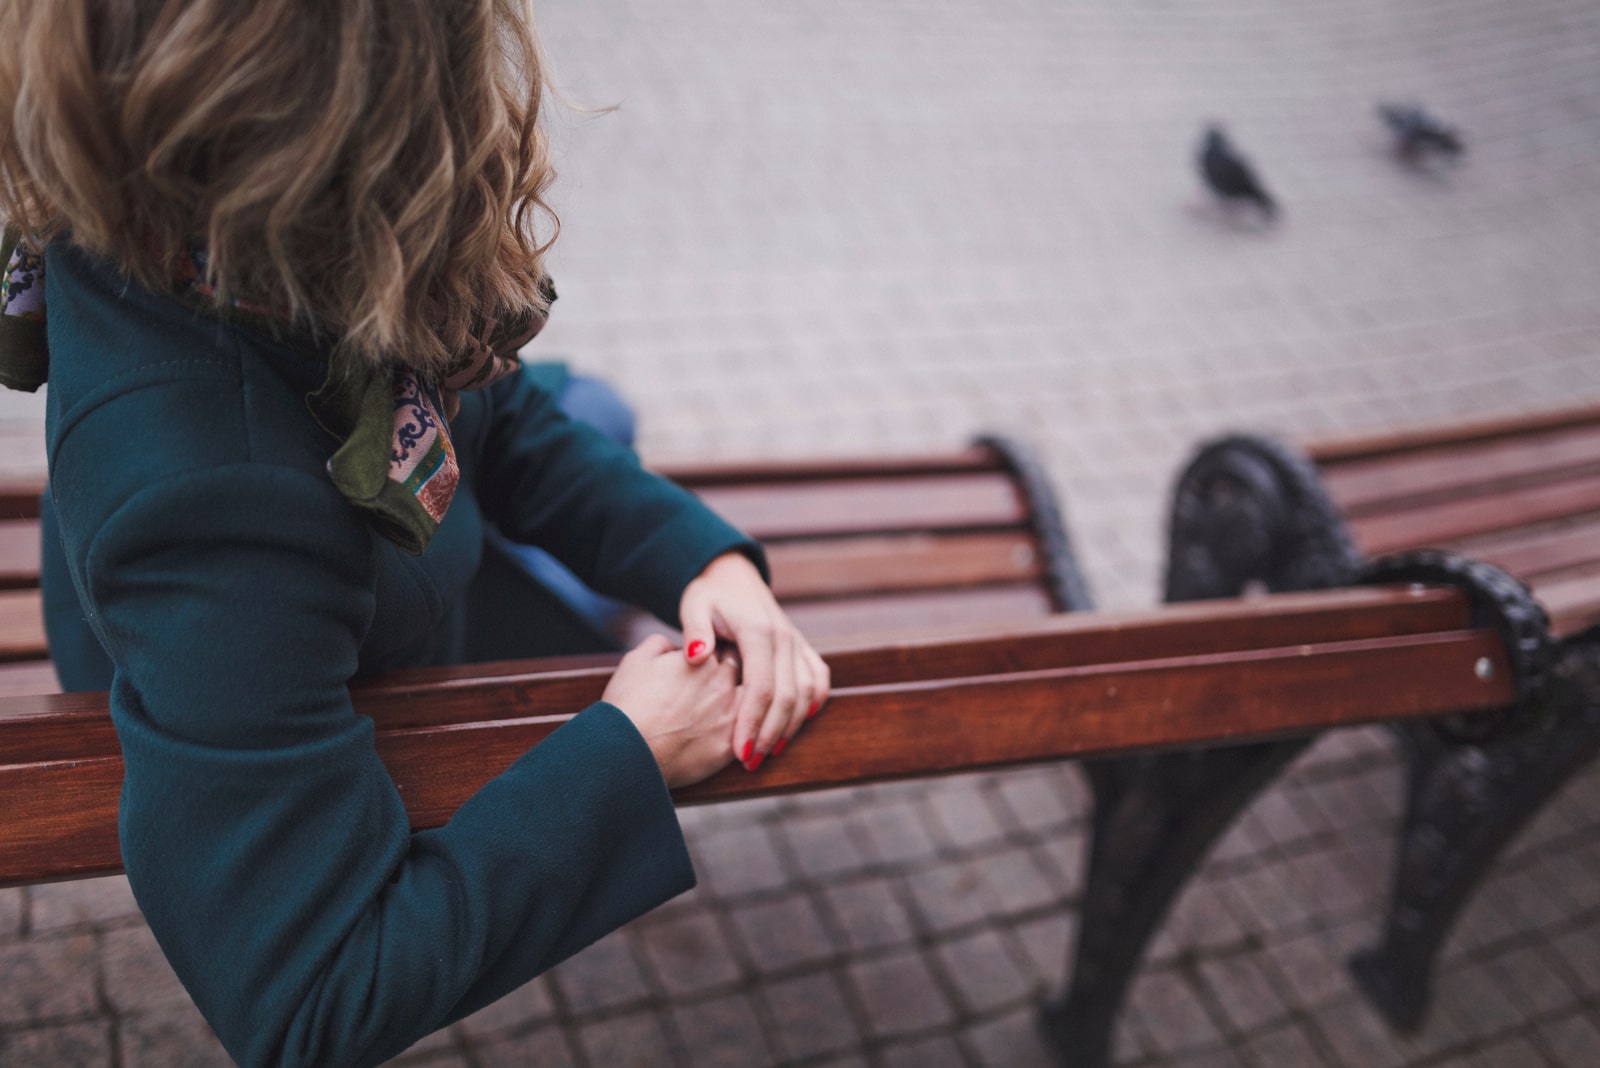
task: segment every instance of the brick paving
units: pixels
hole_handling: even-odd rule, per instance
[[[541,345],[621,384],[642,412],[642,451],[656,460],[947,449],[988,428],[1023,434],[1041,449],[1099,603],[1126,608],[1156,601],[1169,482],[1195,443],[1228,428],[1319,435],[1548,408],[1600,398],[1600,9],[1588,0],[1434,0],[1296,5],[1230,0],[1199,6],[996,0],[627,3],[622,0],[552,0],[540,7],[545,43],[573,100],[619,111],[558,117],[561,303]],[[1061,984],[1081,890],[1086,790],[1076,770],[1056,767],[685,811],[702,886],[399,1059],[415,1066],[1005,1066],[1048,1064],[1032,1028],[1032,1005]],[[1417,1034],[1393,1035],[1357,995],[1342,961],[1376,934],[1400,796],[1400,767],[1383,731],[1367,729],[1322,737],[1217,845],[1154,944],[1117,1034],[1117,1062],[1130,1068],[1585,1068],[1600,1062],[1600,768],[1580,773],[1501,858],[1444,949],[1435,1008]],[[198,1067],[226,1062],[161,960],[121,879],[0,891],[0,1066]],[[1278,228],[1241,226],[1205,203],[1188,162],[1201,122],[1222,118],[1286,207]],[[1371,111],[1378,98],[1419,99],[1462,126],[1471,149],[1465,167],[1423,175],[1396,166]],[[36,397],[0,397],[7,471],[41,464]]]

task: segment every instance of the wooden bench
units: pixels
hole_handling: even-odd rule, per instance
[[[1171,602],[1235,596],[1253,589],[1280,591],[1337,587],[1385,575],[1372,558],[1398,552],[1444,548],[1506,569],[1529,589],[1452,556],[1413,555],[1411,577],[1464,583],[1480,613],[1494,614],[1535,675],[1516,723],[1487,717],[1395,725],[1407,760],[1407,804],[1383,944],[1352,961],[1360,987],[1396,1027],[1419,1025],[1428,1002],[1432,962],[1449,927],[1496,855],[1571,774],[1600,751],[1600,465],[1600,407],[1546,415],[1294,447],[1260,435],[1229,435],[1202,448],[1178,481],[1173,501],[1166,597]],[[1157,848],[1193,864],[1264,785],[1308,743],[1300,740],[1165,757],[1151,762],[1113,761],[1093,771],[1098,805],[1110,813],[1153,807],[1176,815]],[[1106,936],[1119,967],[1131,967],[1165,910],[1165,901]],[[1122,880],[1109,868],[1090,875],[1087,905],[1121,892]],[[1184,864],[1168,864],[1164,886],[1174,896],[1188,874]],[[1547,619],[1553,642],[1540,654]]]
[[[1463,587],[1414,584],[1398,569],[1399,584],[1177,606],[1124,615],[1091,612],[1050,491],[1023,450],[994,440],[959,455],[888,462],[830,462],[685,469],[671,472],[768,545],[778,595],[829,656],[836,688],[828,711],[808,728],[806,740],[754,775],[732,770],[679,795],[688,803],[1136,751],[1147,754],[1248,739],[1294,737],[1335,726],[1412,717],[1490,715],[1519,705],[1532,661]],[[380,750],[418,827],[438,825],[473,790],[601,692],[610,663],[589,658],[404,671],[356,689],[357,709],[376,720]],[[0,698],[0,885],[110,873],[120,866],[115,827],[121,762],[103,693]],[[1122,897],[1086,903],[1072,990],[1042,1013],[1045,1030],[1076,1066],[1104,1063],[1121,986],[1105,982],[1099,926],[1120,909],[1155,900],[1143,883],[1150,868],[1122,865]],[[1094,871],[1151,835],[1116,816],[1114,760],[1087,763],[1099,800],[1090,859]]]

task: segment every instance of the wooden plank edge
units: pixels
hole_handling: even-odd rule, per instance
[[[836,689],[961,676],[978,676],[1208,654],[1233,655],[1244,651],[1459,630],[1471,625],[1471,603],[1462,591],[1444,587],[1385,586],[1271,595],[1233,600],[1190,602],[1142,612],[1062,614],[1036,623],[865,646],[845,646],[825,651]],[[401,671],[352,688],[356,709],[387,729],[526,717],[554,709],[576,711],[598,699],[616,663],[615,655],[540,661],[514,661]],[[0,698],[0,750],[17,762],[26,759],[90,759],[119,752],[105,694],[43,694]]]
[[[702,803],[1158,748],[1227,743],[1290,735],[1368,722],[1508,708],[1514,698],[1514,684],[1500,638],[1489,630],[1413,636],[1401,642],[1365,642],[1258,652],[1245,663],[1226,657],[1185,658],[1126,669],[1080,668],[854,689],[840,692],[795,746],[754,774],[734,766],[674,796],[679,803]],[[121,780],[119,759],[0,766],[0,810],[8,813],[0,886],[103,874],[118,870],[115,815]],[[376,741],[415,828],[438,826],[468,797],[572,716],[563,715],[392,731]]]

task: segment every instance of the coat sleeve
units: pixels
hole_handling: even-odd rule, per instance
[[[371,536],[323,479],[287,468],[241,462],[175,474],[145,485],[84,530],[62,509],[68,543],[84,547],[79,566],[94,624],[118,667],[110,700],[127,767],[119,825],[125,863],[138,901],[170,962],[232,1056],[243,1066],[373,1065],[395,1055],[421,1036],[489,1002],[636,915],[692,885],[693,873],[669,795],[647,746],[624,715],[604,703],[591,706],[485,786],[441,829],[412,834],[396,788],[375,753],[373,723],[353,710],[347,686],[373,609]]]
[[[507,379],[488,389],[486,422],[478,444],[478,497],[485,514],[512,540],[547,549],[596,591],[645,607],[663,620],[676,624],[679,599],[685,586],[715,557],[730,550],[744,551],[766,575],[766,560],[759,545],[720,518],[693,495],[664,478],[642,469],[635,453],[592,428],[565,415],[551,395],[537,388],[527,372]]]

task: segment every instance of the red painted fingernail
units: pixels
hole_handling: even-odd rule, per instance
[[[772,751],[772,756],[776,757],[781,755],[787,746],[789,739],[784,737],[777,742]]]
[[[754,744],[753,740],[746,742],[741,754],[741,762],[748,765],[750,762]]]
[[[705,648],[705,643],[699,640],[695,640],[688,645],[686,652],[687,657],[691,659],[698,657]]]
[[[821,706],[820,702],[812,704],[808,712],[807,717],[808,719],[815,716],[819,711]]]
[[[766,753],[757,752],[752,760],[747,763],[747,770],[754,772],[758,770],[766,757]]]

